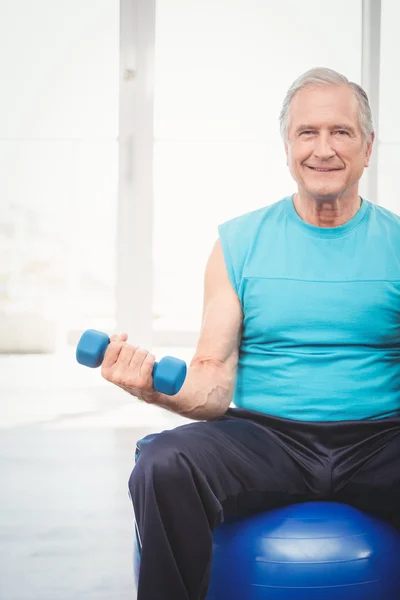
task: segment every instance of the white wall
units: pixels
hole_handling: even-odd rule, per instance
[[[2,0],[0,4],[0,68],[2,84],[0,99],[0,327],[3,349],[38,349],[53,344],[52,327],[46,330],[44,318],[57,321],[62,327],[79,326],[87,321],[114,315],[115,258],[114,241],[116,228],[118,163],[119,0],[68,0]]]
[[[1,0],[0,23],[2,91],[0,101],[0,337],[3,349],[35,349],[54,346],[54,330],[63,341],[68,330],[95,327],[112,329],[115,314],[117,189],[118,185],[119,21],[119,0],[36,0]],[[232,216],[272,202],[295,189],[286,167],[278,129],[278,114],[286,90],[296,76],[312,66],[323,65],[337,69],[355,81],[361,81],[362,0],[339,0],[331,5],[315,0],[282,0],[278,3],[248,0],[157,0],[155,66],[153,279],[155,292],[153,302],[155,331],[199,330],[202,303],[204,267],[220,222]],[[400,208],[396,192],[400,137],[397,103],[399,88],[397,74],[399,4],[394,0],[382,0],[379,159],[379,203],[397,212]]]
[[[333,3],[322,3],[318,0],[281,0],[275,3],[256,0],[157,0],[155,108],[155,165],[154,278],[155,286],[154,309],[159,318],[154,321],[155,330],[199,330],[203,295],[203,278],[206,261],[217,236],[217,225],[225,219],[274,202],[297,189],[288,171],[278,127],[278,118],[285,93],[295,78],[308,69],[317,66],[326,66],[344,73],[349,79],[361,83],[362,19],[362,0],[338,0]]]

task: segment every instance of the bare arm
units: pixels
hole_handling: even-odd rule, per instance
[[[242,328],[243,316],[239,299],[230,282],[226,268],[220,240],[216,241],[206,266],[204,282],[204,300],[201,331],[195,353],[189,366],[186,381],[177,395],[169,396],[158,393],[153,394],[150,402],[192,419],[209,420],[223,415],[231,403],[235,382]]]

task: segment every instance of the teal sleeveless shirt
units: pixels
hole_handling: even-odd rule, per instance
[[[391,212],[364,199],[358,212],[346,224],[333,228],[321,228],[307,223],[298,216],[291,195],[271,205],[239,216],[221,224],[218,229],[229,278],[240,300],[244,316],[242,337],[233,400],[235,406],[288,419],[308,421],[333,421],[381,418],[400,414],[400,217]]]

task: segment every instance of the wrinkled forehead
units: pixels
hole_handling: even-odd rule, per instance
[[[324,126],[329,127],[335,126],[338,123],[352,127],[357,131],[361,131],[359,121],[359,105],[354,91],[348,86],[343,85],[341,86],[307,86],[296,93],[291,102],[289,114],[289,131],[293,131],[302,123],[306,123],[319,128]]]

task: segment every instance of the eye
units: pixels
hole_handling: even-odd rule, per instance
[[[340,135],[341,136],[345,135],[349,135],[347,131],[343,130],[337,130],[335,133]]]
[[[305,130],[300,133],[301,136],[306,135],[310,135],[314,133],[312,130]]]

